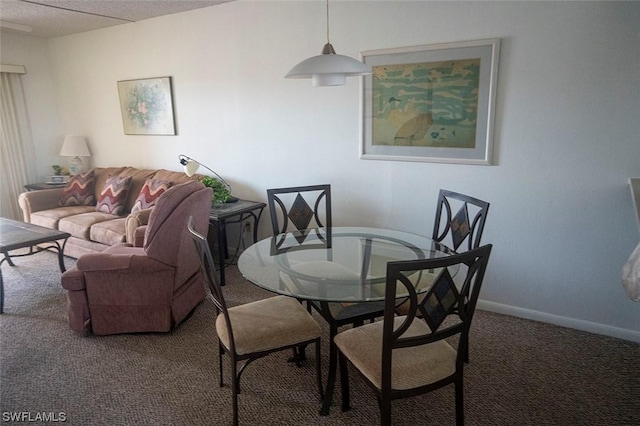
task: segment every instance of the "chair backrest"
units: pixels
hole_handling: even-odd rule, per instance
[[[145,239],[143,247],[148,256],[176,268],[175,281],[177,287],[196,273],[200,266],[193,252],[193,247],[186,229],[188,218],[193,215],[194,228],[201,232],[207,232],[211,206],[212,190],[199,182],[191,181],[173,186],[160,196],[151,213],[145,234]]]
[[[235,348],[234,340],[226,302],[223,293],[222,288],[216,278],[215,266],[209,246],[206,237],[194,229],[192,218],[189,218],[187,228],[198,255],[199,264],[201,268],[206,283],[210,291],[208,296],[213,302],[216,308],[216,316],[221,313],[224,315],[231,348]],[[219,333],[225,331],[218,330]]]
[[[275,235],[292,231],[290,224],[298,231],[303,231],[308,229],[332,226],[331,209],[331,189],[329,184],[270,189],[267,190],[267,195],[273,233]]]
[[[397,349],[428,344],[458,335],[456,369],[461,369],[466,355],[469,330],[492,248],[490,244],[467,252],[438,258],[388,262],[387,267],[383,332],[382,365],[382,387],[390,389],[393,351]],[[401,293],[408,292],[408,307],[406,316],[396,317],[397,291]],[[413,321],[425,321],[430,332],[418,336],[410,329]],[[452,279],[458,271],[467,273],[459,289]],[[431,282],[424,296],[417,294],[415,288],[420,288],[422,280]]]
[[[457,252],[479,248],[489,207],[489,203],[467,195],[441,189],[439,193],[432,238]],[[466,245],[461,249],[462,244],[466,241]]]
[[[323,244],[331,240],[330,231],[332,225],[331,202],[331,188],[329,184],[270,189],[267,190],[267,195],[273,234],[274,236],[288,232],[293,232],[298,243],[302,244],[312,230]],[[285,240],[279,240],[274,243],[279,247]]]

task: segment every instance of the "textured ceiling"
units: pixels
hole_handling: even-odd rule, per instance
[[[9,31],[41,37],[55,37],[88,31],[185,11],[212,6],[234,0],[0,0],[0,26],[3,31]]]

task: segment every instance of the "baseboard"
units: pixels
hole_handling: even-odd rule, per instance
[[[640,332],[635,330],[625,329],[592,322],[554,315],[542,312],[517,307],[484,300],[479,300],[477,306],[479,309],[536,321],[553,324],[558,326],[565,327],[588,332],[640,343]]]

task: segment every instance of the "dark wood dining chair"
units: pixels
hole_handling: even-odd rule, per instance
[[[480,247],[482,236],[490,204],[485,201],[463,194],[447,190],[441,189],[438,196],[434,225],[432,233],[432,239],[443,244],[458,253]]]
[[[203,275],[210,291],[208,298],[212,300],[216,309],[215,327],[218,339],[219,386],[223,387],[223,376],[222,355],[226,353],[231,357],[233,424],[238,425],[238,395],[240,391],[240,379],[244,370],[251,362],[275,352],[292,349],[300,345],[315,344],[316,372],[316,379],[321,401],[324,399],[321,374],[321,351],[320,344],[321,328],[311,315],[296,299],[285,296],[277,296],[233,307],[227,307],[222,288],[216,278],[215,267],[206,238],[193,229],[192,218],[189,218],[188,228],[199,256]]]
[[[471,196],[448,190],[441,189],[439,192],[432,235],[434,241],[444,246],[437,246],[441,249],[448,248],[457,253],[461,253],[476,248],[480,246],[485,224],[489,209],[490,203]],[[397,303],[396,311],[398,315],[407,315],[408,303]],[[465,361],[468,362],[468,349],[465,347]]]
[[[298,243],[305,244],[306,237],[312,233],[330,248],[332,219],[331,208],[331,188],[329,184],[267,189],[267,196],[274,237],[280,234],[293,231],[298,237]],[[341,303],[310,300],[307,304],[318,312],[329,325],[331,343],[339,328],[346,325],[359,326],[365,322],[382,316],[383,304],[374,302],[354,303]],[[334,344],[330,343],[329,365],[325,401],[321,410],[321,414],[325,415],[329,413],[330,405],[337,372],[337,352]],[[304,348],[294,356],[304,358]]]
[[[435,390],[451,384],[455,387],[456,425],[464,425],[463,374],[470,327],[492,247],[486,245],[461,254],[431,259],[388,262],[385,295],[384,320],[341,332],[333,340],[340,353],[340,372],[342,388],[342,409],[346,412],[350,407],[348,365],[352,365],[374,391],[378,401],[382,425],[391,425],[392,400],[411,397]],[[409,308],[406,316],[396,316],[396,301],[397,291],[408,293]],[[416,276],[433,282],[424,297],[419,297],[415,290]],[[464,266],[466,273],[461,287],[456,286],[452,277],[460,266]]]

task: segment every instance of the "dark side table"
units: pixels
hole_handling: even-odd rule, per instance
[[[24,185],[24,188],[28,191],[41,190],[59,188],[67,186],[65,182],[59,183],[51,183],[43,182],[41,183],[33,183]]]
[[[227,224],[242,223],[249,219],[253,220],[253,243],[257,242],[258,228],[259,221],[264,208],[266,207],[266,203],[246,200],[238,200],[237,202],[222,204],[216,204],[212,206],[209,219],[210,226],[215,229],[217,237],[220,283],[221,286],[225,285],[225,260],[227,256],[227,249],[226,228]]]

